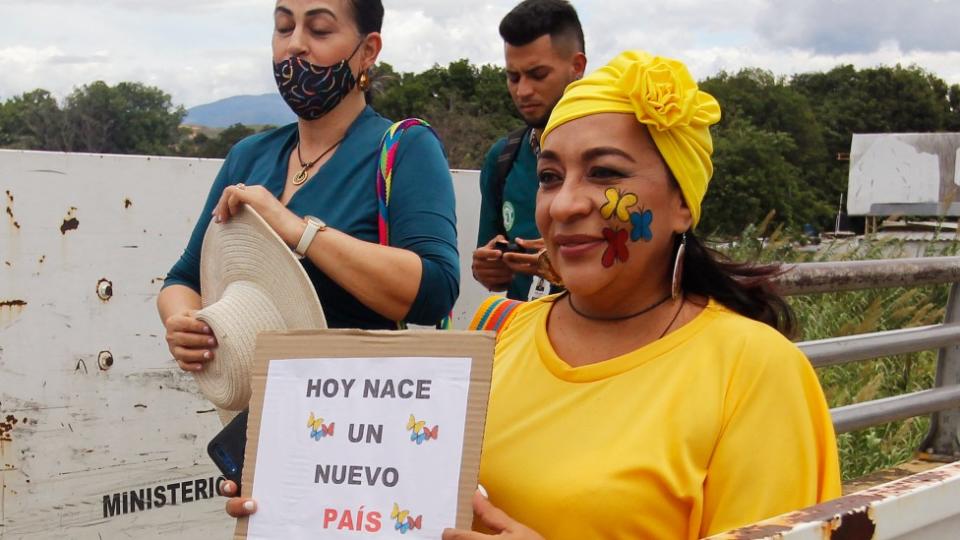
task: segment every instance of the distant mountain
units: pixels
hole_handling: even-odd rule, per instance
[[[248,95],[234,96],[210,103],[196,106],[188,109],[183,124],[219,128],[223,128],[238,123],[249,125],[283,125],[295,121],[296,117],[282,99],[278,93],[259,95]]]

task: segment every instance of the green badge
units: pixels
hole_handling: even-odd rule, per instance
[[[504,227],[507,232],[511,230],[515,222],[515,211],[514,207],[511,202],[507,201],[503,203],[502,211],[502,215]]]

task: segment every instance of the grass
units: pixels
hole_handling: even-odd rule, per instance
[[[949,285],[931,287],[879,289],[851,292],[796,296],[788,299],[797,314],[801,334],[799,340],[812,340],[934,324],[942,321],[949,291]],[[924,351],[918,353],[894,356],[819,369],[818,375],[831,408],[932,388],[936,376],[937,351]],[[760,241],[765,224],[747,229],[740,238],[721,249],[734,259],[764,262],[812,262],[834,260],[863,260],[903,256],[906,246],[900,242],[869,237],[852,243],[821,246],[817,249],[801,249],[799,243],[778,230]],[[893,466],[911,459],[919,448],[929,429],[929,416],[908,419],[837,436],[843,480],[858,478],[877,470]],[[951,234],[950,241],[927,244],[924,255],[928,256],[957,254],[958,241]]]

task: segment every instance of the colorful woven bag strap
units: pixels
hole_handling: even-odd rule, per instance
[[[423,120],[415,118],[411,118],[394,123],[385,133],[381,141],[379,151],[379,160],[376,178],[376,188],[378,200],[378,226],[379,244],[390,245],[389,217],[389,207],[393,176],[399,147],[399,143],[403,134],[412,127],[419,126],[425,127],[439,139],[437,134],[430,124]],[[448,330],[451,326],[452,313],[440,322],[436,327]],[[398,328],[406,328],[405,322],[399,321]]]
[[[470,330],[487,331],[492,331],[498,334],[508,326],[510,322],[517,312],[517,308],[525,302],[505,298],[498,296],[492,296],[483,302],[478,309],[469,327]]]
[[[431,126],[426,121],[415,118],[410,118],[395,123],[385,132],[380,144],[379,163],[377,170],[378,219],[379,239],[380,245],[389,245],[389,206],[392,183],[392,177],[395,166],[400,141],[403,134],[409,129],[416,126],[426,127],[435,136],[439,137]]]

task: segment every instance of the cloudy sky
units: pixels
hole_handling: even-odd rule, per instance
[[[273,0],[0,0],[0,100],[40,86],[62,97],[77,86],[101,79],[113,84],[122,81],[139,81],[162,88],[173,95],[175,103],[191,106],[238,94],[259,94],[274,91],[269,54]],[[841,62],[861,67],[916,63],[951,83],[960,83],[960,0],[674,0],[670,2],[642,2],[638,0],[573,0],[584,23],[590,64],[596,68],[624,48],[640,48],[686,60],[697,78],[754,65],[782,74],[829,69]],[[416,71],[466,57],[475,63],[502,63],[502,46],[496,30],[499,21],[517,0],[460,1],[456,0],[386,0],[383,60],[404,71]]]

